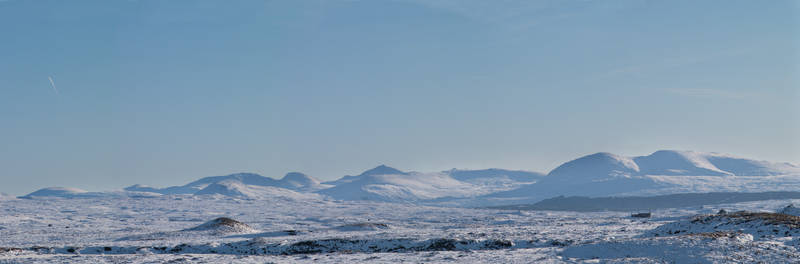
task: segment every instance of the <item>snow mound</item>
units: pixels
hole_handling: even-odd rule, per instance
[[[242,183],[237,181],[229,180],[210,184],[206,187],[195,193],[197,195],[208,195],[217,194],[226,196],[245,197],[252,198],[257,195],[252,191],[246,185]]]
[[[790,204],[779,211],[779,213],[789,215],[796,216],[800,216],[800,208],[795,207],[794,204]]]
[[[447,196],[456,197],[460,197],[480,194],[481,190],[473,185],[456,180],[446,174],[440,173],[408,173],[406,174],[382,175],[374,175],[360,176],[355,180],[345,183],[341,183],[333,187],[319,191],[318,193],[340,200],[364,200],[397,202],[406,201],[410,202],[428,200]]]
[[[578,181],[583,182],[600,180],[611,177],[628,176],[637,174],[640,170],[638,165],[630,158],[620,156],[609,153],[601,152],[576,159],[566,163],[558,167],[549,173],[542,181],[561,181],[574,182]]]
[[[721,170],[731,173],[738,176],[769,176],[793,174],[800,174],[800,166],[789,163],[779,163],[747,159],[730,155],[717,153],[704,153],[704,158],[708,160],[713,165]]]
[[[551,171],[544,180],[590,181],[617,176],[642,176],[649,175],[672,176],[769,176],[793,174],[800,173],[800,167],[789,163],[776,163],[740,158],[724,154],[690,151],[660,150],[646,156],[625,157],[603,152],[585,156],[566,163]]]
[[[287,199],[313,199],[318,198],[319,195],[311,193],[302,193],[279,187],[263,186],[247,185],[235,180],[228,180],[211,184],[193,194],[198,195],[218,195],[230,197],[253,199],[264,199],[281,197]]]
[[[595,263],[789,263],[795,261],[796,253],[781,246],[768,244],[757,244],[752,242],[752,235],[737,233],[705,233],[689,236],[636,238],[616,241],[585,244],[568,247],[561,253],[565,258],[591,260]],[[742,248],[756,248],[760,254],[756,254]]]
[[[124,188],[125,191],[140,192],[150,192],[164,194],[196,194],[211,185],[227,182],[237,182],[243,185],[264,186],[272,186],[277,185],[277,180],[276,180],[253,173],[237,173],[225,176],[215,176],[202,178],[182,186],[173,186],[165,188],[158,188],[142,185],[135,185]],[[223,190],[222,186],[218,185],[211,188],[218,190]]]
[[[525,185],[512,190],[490,194],[485,197],[487,201],[494,203],[516,204],[531,203],[560,195],[601,196],[616,195],[643,190],[658,188],[658,183],[653,180],[640,175],[640,169],[633,159],[616,155],[609,153],[601,152],[579,158],[565,163],[553,170],[540,180],[533,184]],[[498,202],[492,201],[499,198]]]
[[[337,185],[351,182],[371,176],[384,175],[408,175],[409,173],[401,171],[397,169],[384,165],[380,165],[376,167],[363,172],[356,176],[345,176],[337,180],[333,181],[326,182],[323,184]]]
[[[384,175],[407,175],[408,173],[399,170],[385,165],[380,165],[372,169],[366,171],[359,175],[360,176]]]
[[[210,232],[216,234],[232,234],[253,233],[259,231],[255,229],[246,224],[227,217],[220,217],[197,226],[196,227],[184,230],[185,231],[203,231]]]
[[[712,176],[730,176],[735,174],[733,173],[721,170],[709,161],[709,154],[697,152],[689,151],[659,150],[650,155],[632,158],[636,162],[641,169],[640,173],[647,175],[679,175]]]
[[[716,215],[702,215],[662,225],[637,237],[576,245],[567,248],[561,253],[564,257],[572,259],[589,259],[602,263],[630,262],[657,263],[794,263],[799,256],[793,244],[798,240],[791,240],[800,233],[800,217],[775,213],[741,211],[730,214],[722,210]]]
[[[279,182],[276,186],[293,190],[306,191],[310,191],[322,189],[331,186],[321,184],[319,180],[305,174],[298,172],[290,172],[285,175]]]
[[[278,180],[252,173],[239,173],[222,176],[205,177],[181,186],[175,186],[164,188],[157,188],[138,184],[127,187],[123,190],[130,192],[146,192],[164,194],[218,194],[236,196],[251,197],[252,191],[249,189],[259,189],[256,187],[272,187],[305,192],[323,189],[330,186],[321,184],[318,180],[310,176],[297,172],[292,172],[285,175],[282,179]]]
[[[246,185],[267,186],[275,186],[276,180],[271,178],[262,176],[258,174],[252,173],[236,173],[224,176],[214,176],[202,178],[198,180],[185,185],[186,186],[200,186],[227,181],[237,181],[242,183]]]
[[[44,188],[31,193],[19,198],[47,197],[55,197],[70,198],[88,194],[89,192],[80,189],[67,187],[47,187],[49,188]]]
[[[771,239],[778,237],[795,237],[800,235],[800,217],[786,214],[761,212],[751,212],[742,211],[731,213],[724,213],[713,215],[702,215],[666,224],[658,227],[653,230],[647,232],[642,236],[649,237],[657,237],[724,232],[734,232],[748,234],[752,235],[757,240]]]
[[[785,191],[796,190],[800,183],[800,166],[788,163],[777,163],[747,159],[724,154],[690,151],[660,150],[646,156],[628,157],[602,152],[589,155],[564,163],[533,184],[523,185],[515,189],[493,193],[469,202],[484,205],[517,204],[534,203],[544,199],[562,195],[567,196],[583,196],[596,197],[605,196],[660,195],[680,193],[719,192],[757,192],[765,190]]]
[[[503,169],[491,168],[492,169],[474,170],[463,170],[453,169],[444,172],[454,179],[475,184],[494,182],[498,182],[502,181],[512,183],[531,183],[535,182],[546,175],[537,172],[523,171],[507,170]]]
[[[155,193],[162,193],[161,189],[145,185],[140,184],[136,184],[128,187],[125,187],[123,190],[131,192]]]

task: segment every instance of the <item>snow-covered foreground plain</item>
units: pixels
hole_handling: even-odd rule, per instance
[[[653,211],[652,219],[634,219],[624,212],[585,213],[544,211],[508,211],[480,209],[431,207],[411,204],[357,201],[341,201],[311,197],[277,197],[258,199],[241,199],[218,195],[166,195],[162,196],[12,199],[0,201],[0,263],[43,263],[62,262],[81,263],[128,262],[291,263],[314,262],[350,263],[361,262],[403,262],[588,263],[601,262],[624,263],[687,263],[744,262],[791,263],[800,259],[800,240],[794,238],[798,230],[793,217],[782,223],[723,216],[707,216],[698,221],[691,217],[698,214],[715,214],[719,209],[773,212],[799,200],[779,200]],[[220,217],[231,218],[209,222]]]

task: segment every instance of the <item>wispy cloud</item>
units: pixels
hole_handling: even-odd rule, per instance
[[[59,91],[56,86],[52,77],[53,76],[48,76],[48,79],[50,83],[52,88],[56,94],[59,94]]]

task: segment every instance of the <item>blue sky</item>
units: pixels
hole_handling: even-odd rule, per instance
[[[136,183],[161,186],[181,184],[200,177],[246,171],[277,178],[290,171],[300,171],[322,179],[333,179],[381,164],[420,171],[497,167],[545,172],[580,155],[603,151],[627,155],[645,155],[659,149],[714,151],[767,160],[800,162],[800,1],[502,1],[452,0],[344,1],[187,1],[181,0],[99,1],[0,0],[0,176],[0,192],[23,194],[45,186],[69,186],[92,190],[110,190]]]

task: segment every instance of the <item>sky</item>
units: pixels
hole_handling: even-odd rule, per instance
[[[276,178],[295,170],[325,180],[356,174],[383,163],[403,170],[432,171],[461,169],[502,168],[547,172],[562,163],[587,154],[604,151],[629,156],[646,155],[662,148],[726,153],[762,160],[800,163],[800,1],[625,1],[339,0],[312,1],[298,0],[187,1],[183,0],[0,0],[0,192],[19,195],[47,186],[69,186],[93,191],[118,189],[135,183],[157,186],[180,185],[201,177],[249,171]]]

